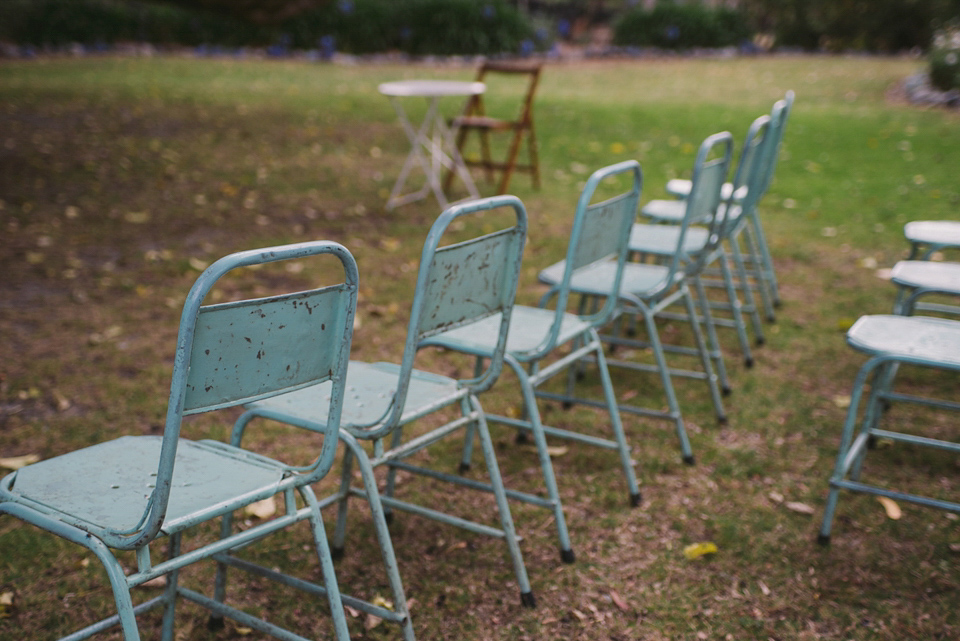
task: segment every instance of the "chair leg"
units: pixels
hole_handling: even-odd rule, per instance
[[[774,307],[778,307],[781,303],[776,276],[772,259],[762,226],[757,213],[755,209],[750,212],[749,223],[759,255],[762,278],[768,290]],[[767,318],[772,322],[775,318],[771,311]]]
[[[635,507],[641,505],[642,499],[636,478],[629,446],[626,439],[619,411],[602,344],[595,330],[591,330],[591,339],[595,343],[597,364],[600,373],[605,400],[610,418],[615,441],[618,447],[618,451],[628,488],[630,505]]]
[[[509,147],[508,153],[503,165],[501,181],[498,190],[498,194],[503,194],[507,193],[507,189],[514,169],[519,151],[521,140],[523,136],[523,129],[515,130],[513,138]]]
[[[219,603],[224,603],[226,596],[226,588],[228,567],[226,564],[218,562],[215,580],[213,599]],[[226,539],[232,534],[232,523],[233,517],[232,513],[227,513],[222,517],[220,539]],[[223,616],[215,613],[211,613],[207,623],[207,628],[213,631],[222,629],[224,626],[224,620]]]
[[[724,359],[716,331],[716,327],[705,288],[700,277],[696,276],[694,280],[697,297],[700,307],[704,325],[707,334],[708,354],[715,364],[718,381],[724,395],[728,395],[731,389],[727,375]],[[742,325],[742,317],[735,316],[734,321],[737,326],[738,333]],[[693,317],[690,322],[698,323],[697,317]]]
[[[526,419],[529,423],[536,448],[548,497],[552,505],[555,521],[557,528],[562,562],[571,563],[575,560],[575,555],[572,549],[552,462],[550,457],[537,402],[534,389],[523,366],[507,353],[503,359],[514,371],[520,385],[526,412]]]
[[[717,260],[719,260],[722,278],[733,318],[734,324],[745,365],[749,369],[753,364],[752,352],[746,329],[746,324],[743,313],[743,309],[726,252],[722,247],[718,252]]]
[[[718,379],[712,364],[713,359],[705,343],[692,298],[688,288],[683,285],[683,299],[689,316],[692,320],[691,325],[699,355],[718,420],[721,423],[726,423],[727,419],[718,385]],[[708,306],[705,313],[709,314]]]
[[[533,188],[539,191],[540,187],[540,179],[538,155],[538,145],[536,139],[534,126],[532,120],[529,124],[527,139],[530,163]]]
[[[818,537],[818,544],[829,545],[833,520],[835,513],[840,488],[838,483],[842,481],[847,473],[849,464],[848,457],[852,443],[860,404],[866,383],[877,363],[875,360],[869,360],[859,371],[854,382],[850,405],[845,420],[840,443],[833,472],[829,482],[829,490],[823,519]]]
[[[730,240],[730,252],[739,283],[739,288],[744,292],[745,308],[750,316],[757,346],[765,343],[763,328],[756,300],[754,296],[753,289],[740,246],[739,236],[746,232],[742,232]],[[757,287],[763,287],[758,275],[756,281]],[[763,296],[763,291],[759,291],[760,295]]]
[[[348,504],[352,479],[352,473],[353,453],[351,448],[347,446],[343,457],[337,514],[337,519],[333,538],[332,555],[334,559],[342,558],[344,553],[346,532],[346,525],[348,513]],[[341,432],[341,441],[346,439]]]
[[[405,618],[402,624],[404,639],[408,641],[414,641],[414,634],[401,578],[399,572],[398,565],[387,522],[387,514],[382,503],[377,486],[377,481],[366,453],[353,436],[341,430],[340,438],[345,444],[347,457],[355,458],[362,480],[370,509],[376,537],[381,551],[381,556],[394,600],[395,613],[403,614]]]
[[[173,641],[174,637],[175,613],[175,609],[177,597],[177,585],[179,577],[179,569],[175,569],[167,574],[167,582],[163,599],[164,603],[164,610],[162,622],[162,630],[161,637],[162,641]],[[168,554],[168,558],[175,558],[180,555],[181,545],[181,533],[171,535],[169,541]]]
[[[471,423],[468,427],[464,439],[464,445],[461,457],[461,462],[459,466],[459,471],[462,475],[471,469],[471,465],[475,436],[475,426]],[[474,376],[478,376],[482,375],[484,358],[478,355],[475,360],[474,369]],[[518,431],[518,435],[523,433]]]
[[[490,477],[492,488],[498,508],[502,528],[520,590],[521,602],[526,607],[535,607],[536,603],[535,597],[531,587],[517,539],[499,468],[493,443],[484,414],[479,402],[474,396],[469,399],[472,410],[478,413],[477,429],[488,473]]]
[[[646,310],[637,310],[643,315],[648,335],[648,339],[659,371],[668,406],[668,416],[674,421],[677,437],[680,442],[683,461],[689,465],[693,465],[695,461],[673,385],[671,376],[653,315]]]
[[[326,532],[316,498],[312,490],[306,486],[299,488],[301,497],[311,513],[309,519],[320,566],[322,578],[326,591],[337,641],[349,641],[349,634],[341,595],[335,573],[331,551],[327,539]]]

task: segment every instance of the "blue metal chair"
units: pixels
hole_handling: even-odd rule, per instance
[[[597,329],[608,324],[613,318],[616,300],[611,296],[601,309],[592,314],[567,312],[571,281],[580,269],[588,268],[598,261],[611,261],[610,293],[617,291],[626,254],[626,241],[637,210],[642,187],[641,169],[636,161],[625,161],[596,171],[588,180],[579,198],[565,260],[559,267],[557,282],[543,298],[539,307],[514,306],[504,359],[519,381],[526,415],[521,418],[490,415],[488,420],[509,425],[532,435],[537,450],[547,492],[546,497],[510,490],[509,497],[553,510],[557,527],[562,561],[573,562],[575,557],[571,546],[546,439],[549,436],[617,451],[626,481],[631,504],[639,505],[641,498]],[[612,439],[543,425],[537,403],[538,396],[605,407],[610,417]],[[445,331],[430,338],[426,343],[475,356],[479,364],[492,357],[499,344],[500,318],[490,317],[480,323]],[[603,390],[603,401],[576,399],[569,394],[556,396],[540,391],[540,386],[565,371],[571,373],[584,358],[592,358],[597,364]],[[597,188],[605,181],[613,182],[619,175],[626,178],[626,184],[614,195],[595,202]],[[468,449],[464,454],[463,466],[469,463],[470,453]],[[563,347],[571,348],[560,354]]]
[[[524,605],[534,607],[535,601],[524,565],[485,416],[476,395],[492,387],[501,371],[527,226],[526,212],[521,202],[513,196],[500,196],[448,207],[434,223],[424,245],[401,364],[350,361],[340,435],[346,447],[340,490],[321,504],[338,504],[340,511],[332,545],[336,555],[344,550],[349,496],[360,496],[369,502],[381,547],[391,539],[386,527],[394,509],[407,511],[502,540],[507,544]],[[486,367],[469,379],[459,380],[415,368],[416,353],[433,337],[452,328],[483,326],[489,318],[495,318],[496,341]],[[395,474],[399,470],[447,482],[455,486],[493,492],[499,514],[499,528],[477,521],[469,520],[396,498]],[[479,438],[490,482],[448,474],[416,463],[414,454],[446,437],[458,434]],[[316,412],[315,398],[325,391],[309,388],[249,404],[247,412],[237,421],[239,431],[256,416],[315,430],[325,430],[324,416]],[[513,224],[498,231],[441,246],[449,227],[487,214],[512,215]],[[459,413],[439,427],[415,430],[414,422],[446,408],[458,409]],[[395,561],[390,554],[384,559],[394,587],[396,607],[405,608]],[[373,468],[387,467],[386,489],[378,493]],[[354,463],[362,475],[363,487],[352,487]],[[365,441],[372,443],[372,457],[360,444]]]
[[[713,368],[711,352],[704,341],[701,325],[688,284],[691,275],[702,267],[701,258],[688,257],[684,252],[688,231],[697,224],[714,229],[710,236],[715,244],[720,240],[715,228],[719,220],[715,215],[720,203],[720,190],[729,170],[732,152],[732,136],[724,132],[708,137],[701,145],[694,165],[692,190],[686,202],[685,215],[680,224],[674,253],[665,264],[626,262],[620,271],[615,260],[598,261],[576,270],[570,277],[570,291],[583,297],[596,300],[608,297],[611,292],[618,291],[615,315],[643,319],[647,337],[646,342],[614,334],[601,335],[602,340],[614,346],[649,348],[654,358],[654,364],[609,358],[606,364],[633,370],[657,373],[661,379],[668,406],[667,411],[625,404],[618,405],[621,411],[650,417],[667,419],[674,422],[684,461],[692,464],[694,459],[672,382],[674,375],[706,380],[719,420],[726,421],[716,373]],[[656,321],[665,310],[678,302],[684,304],[696,347],[672,346],[669,350],[661,343]],[[699,357],[702,369],[698,371],[669,367],[665,355],[665,351],[680,352]],[[559,263],[540,272],[540,280],[552,287],[560,286],[566,266]],[[619,276],[620,282],[619,291],[613,286]]]
[[[730,250],[741,254],[740,260],[749,266],[748,272],[762,302],[767,320],[775,321],[775,308],[781,304],[774,264],[759,215],[757,205],[771,185],[779,157],[786,126],[795,98],[794,91],[788,91],[783,99],[776,102],[771,111],[771,131],[775,141],[770,148],[763,163],[764,171],[760,180],[760,192],[754,196],[753,207],[743,210],[748,219],[743,231],[744,249],[731,243]],[[675,221],[679,219],[679,210],[675,207],[665,207],[640,212],[660,222]],[[666,186],[667,192],[682,200],[689,193],[690,181],[679,179],[669,180]],[[734,188],[731,182],[723,186],[722,195],[725,201],[733,197],[735,203],[743,198],[747,191]],[[755,317],[751,316],[759,339],[762,335],[757,328],[759,324]],[[741,287],[746,287],[746,283],[741,280]],[[738,260],[735,252],[734,261]]]
[[[214,599],[179,584],[178,571],[191,564],[212,558],[328,599],[336,638],[343,640],[349,635],[318,503],[309,485],[324,477],[334,462],[357,293],[357,266],[347,250],[334,242],[311,242],[233,254],[214,263],[197,279],[184,304],[178,337],[165,428],[162,436],[126,436],[29,465],[0,480],[0,514],[9,514],[90,550],[105,565],[118,613],[67,637],[80,640],[119,624],[127,641],[140,639],[136,616],[158,606],[164,609],[162,639],[174,639],[175,603],[178,596],[210,609],[216,619],[225,616],[262,633],[285,639],[302,638],[224,602],[221,584]],[[330,400],[312,399],[316,412],[326,417],[314,463],[294,467],[241,448],[239,442],[195,441],[180,437],[182,417],[236,405],[323,382],[331,387]],[[209,290],[235,268],[320,255],[335,258],[337,284],[280,296],[203,305]],[[311,525],[324,585],[314,584],[235,558],[232,553],[303,520]],[[286,513],[208,543],[199,540],[188,550],[181,543],[185,534],[195,535],[194,527],[228,515],[251,504],[281,494]],[[164,593],[134,607],[130,589],[162,576],[168,577]],[[114,551],[134,551],[138,568],[126,576]],[[167,558],[153,559],[150,546],[167,538]],[[297,508],[297,494],[304,506]]]
[[[895,392],[893,386],[895,375],[900,365],[910,365],[956,373],[960,371],[960,322],[948,319],[917,316],[885,315],[870,315],[859,318],[847,333],[848,345],[870,356],[856,376],[835,466],[829,482],[829,491],[818,542],[828,545],[840,490],[851,490],[952,511],[960,512],[959,503],[898,491],[886,487],[861,481],[861,469],[871,441],[878,438],[960,452],[959,444],[914,434],[882,429],[879,424],[885,407],[892,402],[914,403],[960,411],[960,402]],[[868,386],[870,391],[865,402],[863,398]]]
[[[708,301],[703,272],[715,264],[721,276],[720,285],[725,289],[726,303],[710,302],[711,306],[731,312],[731,318],[714,317],[709,308],[703,314],[721,387],[729,389],[724,361],[716,337],[715,326],[731,327],[736,330],[742,354],[747,367],[753,366],[753,358],[743,316],[744,309],[752,314],[758,343],[763,341],[762,329],[751,287],[742,285],[748,282],[746,268],[739,250],[739,237],[749,219],[743,213],[754,207],[761,190],[764,169],[775,140],[775,128],[769,116],[764,115],[756,119],[749,128],[732,183],[726,183],[728,193],[741,194],[736,204],[728,199],[718,207],[717,222],[714,231],[716,238],[711,238],[711,229],[703,226],[689,227],[682,252],[690,260],[700,260],[704,266],[702,270],[694,271],[691,278],[702,306]],[[631,230],[630,250],[633,255],[661,261],[672,256],[676,252],[678,235],[681,231],[679,225],[645,224],[636,223]],[[650,210],[683,208],[683,201],[651,201],[645,209]],[[735,279],[729,263],[731,259],[739,277]],[[739,291],[743,291],[746,303],[745,307],[740,300]],[[733,248],[728,255],[725,246]],[[670,318],[666,311],[661,317]]]

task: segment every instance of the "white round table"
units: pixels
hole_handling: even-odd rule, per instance
[[[444,169],[452,170],[460,177],[472,199],[480,196],[456,145],[456,128],[448,125],[439,110],[439,101],[445,97],[468,97],[484,93],[485,83],[441,80],[404,80],[383,83],[378,86],[379,92],[390,99],[411,145],[411,150],[407,157],[386,204],[388,210],[400,205],[422,199],[432,190],[440,205],[445,208],[449,203],[441,185],[441,174]],[[428,109],[420,126],[415,128],[404,109],[402,98],[421,97],[428,101]],[[409,174],[416,164],[420,166],[426,176],[426,184],[418,191],[402,194]]]

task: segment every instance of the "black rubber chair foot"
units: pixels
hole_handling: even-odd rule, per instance
[[[638,492],[630,495],[630,507],[639,507],[642,503],[642,494]]]
[[[521,593],[521,602],[524,607],[532,609],[536,607],[536,600],[533,592]]]
[[[221,630],[225,627],[224,616],[210,615],[207,621],[206,626],[208,630],[212,632],[216,632]]]
[[[747,358],[749,359],[745,359],[744,363],[746,368],[751,369],[754,365],[754,360],[751,358]]]
[[[561,549],[560,553],[561,561],[566,564],[571,564],[575,562],[575,552],[571,549]]]
[[[688,456],[684,456],[683,459],[683,463],[689,466],[691,466],[695,465],[695,458],[692,454]]]
[[[341,560],[344,556],[344,547],[335,547],[331,546],[330,550],[331,552],[331,556],[332,560],[337,561]]]
[[[732,393],[732,388],[728,386],[724,386],[721,391],[723,396],[725,397],[729,397]]]
[[[773,302],[773,306],[776,308],[781,308],[782,306],[782,302],[781,300],[777,300]]]
[[[394,513],[392,512],[386,512],[384,516],[385,521],[387,525],[391,525],[393,523],[394,519]]]
[[[520,444],[527,444],[529,441],[528,434],[524,431],[517,431],[515,438],[515,443]]]
[[[756,344],[757,346],[761,346],[765,345],[765,338],[759,338],[756,340]]]
[[[728,423],[728,417],[724,415],[717,416],[718,424],[723,425],[729,424]]]
[[[562,409],[567,410],[571,409],[573,407],[573,403],[571,402],[563,402],[562,405]]]
[[[830,535],[826,535],[822,534],[818,534],[817,541],[818,544],[825,547],[830,545],[830,541],[831,539]]]
[[[467,472],[471,469],[471,464],[469,463],[461,462],[458,469],[460,474],[463,474]]]

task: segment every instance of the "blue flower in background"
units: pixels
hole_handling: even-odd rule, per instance
[[[338,7],[342,13],[348,14],[352,12],[354,8],[354,4],[349,0],[342,0],[338,3]]]

